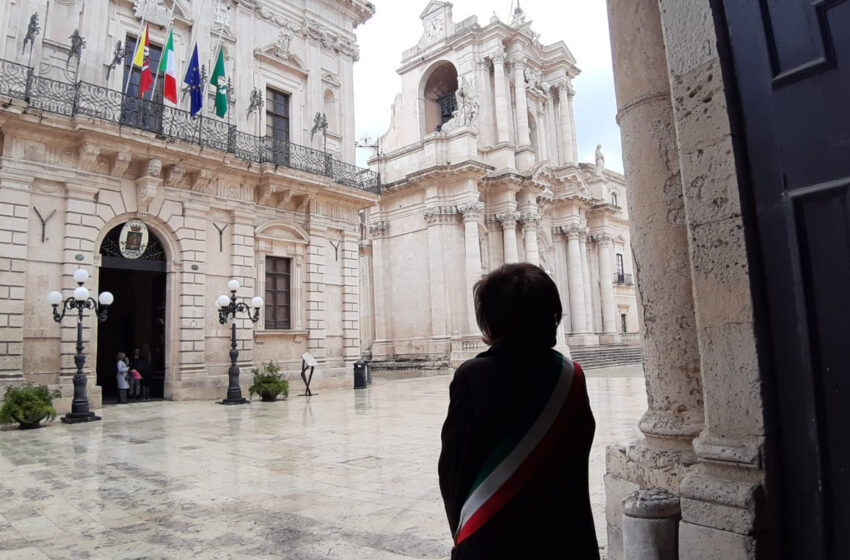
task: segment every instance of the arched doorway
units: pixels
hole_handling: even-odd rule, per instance
[[[104,405],[117,401],[116,358],[118,352],[125,352],[132,361],[134,349],[138,348],[142,357],[151,365],[145,381],[149,398],[160,398],[164,397],[166,342],[166,253],[161,240],[139,220],[131,220],[113,227],[104,238],[100,248],[101,262],[99,273],[99,289],[111,291],[115,296],[115,301],[110,310],[109,321],[98,330],[97,359],[97,384],[101,386]],[[146,245],[133,245],[133,235],[140,232],[130,231],[128,238],[127,229],[143,228],[146,233]]]

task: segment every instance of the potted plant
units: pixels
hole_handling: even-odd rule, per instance
[[[255,393],[260,396],[262,401],[275,401],[280,394],[283,394],[284,399],[288,397],[288,381],[282,378],[280,374],[280,367],[272,361],[263,364],[262,368],[252,368],[253,378],[253,385],[248,389],[252,398]]]
[[[19,422],[19,429],[31,429],[41,427],[40,422],[44,419],[51,421],[55,418],[56,412],[52,404],[52,399],[61,397],[61,393],[57,389],[49,390],[46,385],[26,385],[24,386],[11,386],[7,387],[2,407],[0,407],[0,423],[6,423]]]

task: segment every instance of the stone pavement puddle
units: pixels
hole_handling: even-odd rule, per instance
[[[102,423],[63,425],[57,422],[37,431],[2,430],[0,442],[0,560],[241,559],[448,559],[451,543],[439,493],[436,466],[450,378],[443,376],[390,381],[379,379],[366,390],[326,390],[311,399],[294,396],[287,401],[220,408],[212,402],[149,402],[103,409]],[[605,544],[603,475],[605,446],[637,437],[636,423],[647,406],[640,370],[609,375],[588,372],[588,386],[598,427],[591,455],[591,498],[601,546]]]

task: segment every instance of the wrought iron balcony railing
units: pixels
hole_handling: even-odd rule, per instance
[[[613,284],[632,286],[633,284],[632,274],[614,273],[613,278]]]
[[[125,95],[121,92],[85,82],[68,83],[35,76],[31,67],[0,59],[0,95],[24,100],[33,108],[68,116],[84,115],[152,132],[158,135],[173,138],[232,153],[239,158],[260,163],[266,162],[329,177],[336,183],[377,194],[381,193],[380,176],[376,172],[339,161],[326,152],[268,137],[257,136],[238,131],[236,126],[221,120],[197,115],[193,118],[189,112],[156,102]]]

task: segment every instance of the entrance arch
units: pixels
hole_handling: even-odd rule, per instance
[[[99,289],[111,291],[115,296],[108,323],[97,331],[97,384],[101,386],[105,405],[117,401],[116,361],[118,352],[124,352],[133,361],[134,349],[139,349],[140,359],[136,360],[144,377],[144,394],[152,398],[166,397],[167,331],[167,294],[168,254],[172,252],[155,229],[148,224],[128,217],[106,228],[98,250],[100,263],[98,281]],[[132,249],[132,239],[142,239],[142,232],[146,233],[146,245]]]

